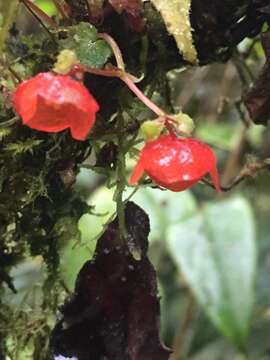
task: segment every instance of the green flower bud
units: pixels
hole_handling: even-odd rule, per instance
[[[150,140],[154,140],[158,138],[164,126],[164,123],[161,121],[157,119],[158,120],[148,120],[146,121],[142,124],[140,129],[146,141]]]
[[[67,74],[78,61],[76,54],[74,51],[67,49],[63,50],[62,50],[57,57],[57,61],[54,65],[53,71],[59,74],[63,74],[61,75]]]
[[[179,114],[171,116],[170,117],[174,119],[177,123],[176,125],[175,125],[178,131],[182,133],[187,135],[191,135],[195,127],[193,119],[188,115],[184,113],[179,113]]]

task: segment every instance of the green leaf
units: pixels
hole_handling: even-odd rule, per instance
[[[240,126],[237,126],[240,124],[220,123],[217,124],[213,123],[214,124],[206,123],[202,123],[198,128],[195,135],[204,141],[221,149],[232,151],[235,147],[239,137]]]
[[[208,205],[201,212],[184,222],[170,226],[168,233],[168,245],[176,264],[184,275],[197,300],[202,306],[216,327],[235,344],[241,347],[245,344],[249,330],[250,317],[254,300],[254,281],[256,269],[255,229],[253,216],[248,202],[241,196],[228,200]]]
[[[52,1],[42,0],[38,0],[34,3],[49,16],[53,16],[57,15],[57,10]]]
[[[96,28],[88,23],[82,22],[76,25],[66,28],[68,34],[66,39],[60,41],[60,45],[62,49],[70,49],[76,52],[77,57],[82,64],[92,67],[99,68],[103,67],[112,54],[111,50],[109,46],[105,41],[98,38]]]
[[[91,205],[95,206],[93,214],[86,213],[79,219],[78,227],[81,234],[81,242],[74,238],[69,241],[63,250],[61,256],[61,272],[63,280],[69,289],[73,289],[74,287],[75,281],[79,271],[85,262],[91,259],[95,249],[97,238],[102,231],[104,226],[115,211],[115,204],[113,200],[113,191],[104,187],[101,187],[94,192],[88,202]]]
[[[190,21],[191,0],[175,0],[171,1],[165,0],[151,0],[152,3],[160,13],[165,23],[168,32],[173,36],[180,51],[183,55],[184,59],[194,64],[196,64],[198,60],[197,57],[197,52],[195,47],[193,43],[192,34],[192,29]]]
[[[57,10],[52,1],[44,0],[38,0],[34,2],[36,3],[35,4],[49,16],[53,16],[57,15]]]

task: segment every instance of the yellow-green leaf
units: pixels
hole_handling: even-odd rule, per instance
[[[156,9],[160,12],[169,33],[174,36],[177,45],[185,60],[193,64],[197,63],[197,52],[192,39],[192,30],[190,22],[190,14],[191,0],[151,0]]]

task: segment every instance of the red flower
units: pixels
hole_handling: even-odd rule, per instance
[[[97,102],[82,84],[66,75],[60,76],[49,73],[41,73],[36,76],[28,80],[23,82],[16,88],[14,101],[17,113],[22,117],[23,123],[33,129],[49,132],[58,132],[70,127],[71,133],[73,138],[79,140],[85,140],[88,134],[95,122],[96,113],[99,109]]]
[[[173,191],[181,191],[190,187],[201,179],[208,173],[210,173],[214,185],[217,191],[220,191],[220,187],[216,165],[216,158],[214,153],[208,145],[196,139],[186,138],[178,138],[171,135],[160,136],[157,140],[147,142],[141,152],[139,160],[133,172],[129,182],[131,185],[137,183],[143,172],[147,173],[156,184]]]

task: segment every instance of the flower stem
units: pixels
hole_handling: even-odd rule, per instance
[[[139,99],[149,108],[156,114],[159,116],[163,117],[166,116],[166,113],[150,100],[134,83],[128,76],[129,75],[125,74],[120,77],[120,78]]]
[[[122,70],[125,70],[125,66],[122,55],[121,51],[114,39],[108,34],[106,33],[100,33],[99,32],[98,37],[103,39],[108,43],[112,50],[115,57],[116,63],[117,63],[117,67]]]
[[[88,72],[92,74],[109,77],[117,77],[124,82],[133,93],[150,109],[157,115],[160,117],[167,117],[166,113],[154,103],[138,88],[134,82],[130,79],[129,74],[118,68],[104,69],[100,69],[94,68],[84,65],[79,64],[74,67],[69,73],[69,76],[79,71],[84,72]],[[170,133],[169,125],[166,124],[166,125]]]
[[[175,133],[173,129],[173,127],[170,122],[171,122],[170,118],[166,117],[165,120],[165,126],[167,129],[170,135],[170,136],[175,137],[176,137]]]
[[[159,117],[163,120],[165,117],[165,125],[167,129],[172,136],[176,136],[170,123],[170,119],[165,112],[148,98],[136,85],[131,79],[128,73],[119,68],[101,69],[94,68],[84,65],[79,64],[74,66],[74,68],[67,74],[71,75],[77,72],[88,72],[92,74],[109,77],[116,77],[123,81],[134,94],[150,109]]]
[[[73,67],[73,68],[68,74],[68,75],[72,75],[76,73],[77,72],[87,72],[92,74],[97,75],[108,77],[116,77],[120,78],[122,75],[122,70],[118,69],[119,68],[103,69],[93,68],[86,65],[78,64]]]
[[[98,75],[119,77],[129,88],[144,104],[160,117],[161,116],[166,116],[166,113],[150,100],[135,84],[133,80],[139,80],[125,72],[125,66],[122,55],[121,51],[114,39],[110,35],[106,33],[100,33],[97,37],[104,39],[110,46],[112,50],[116,60],[117,65],[117,69],[111,70],[104,69],[104,70],[99,69],[95,69],[79,65],[80,69]]]

